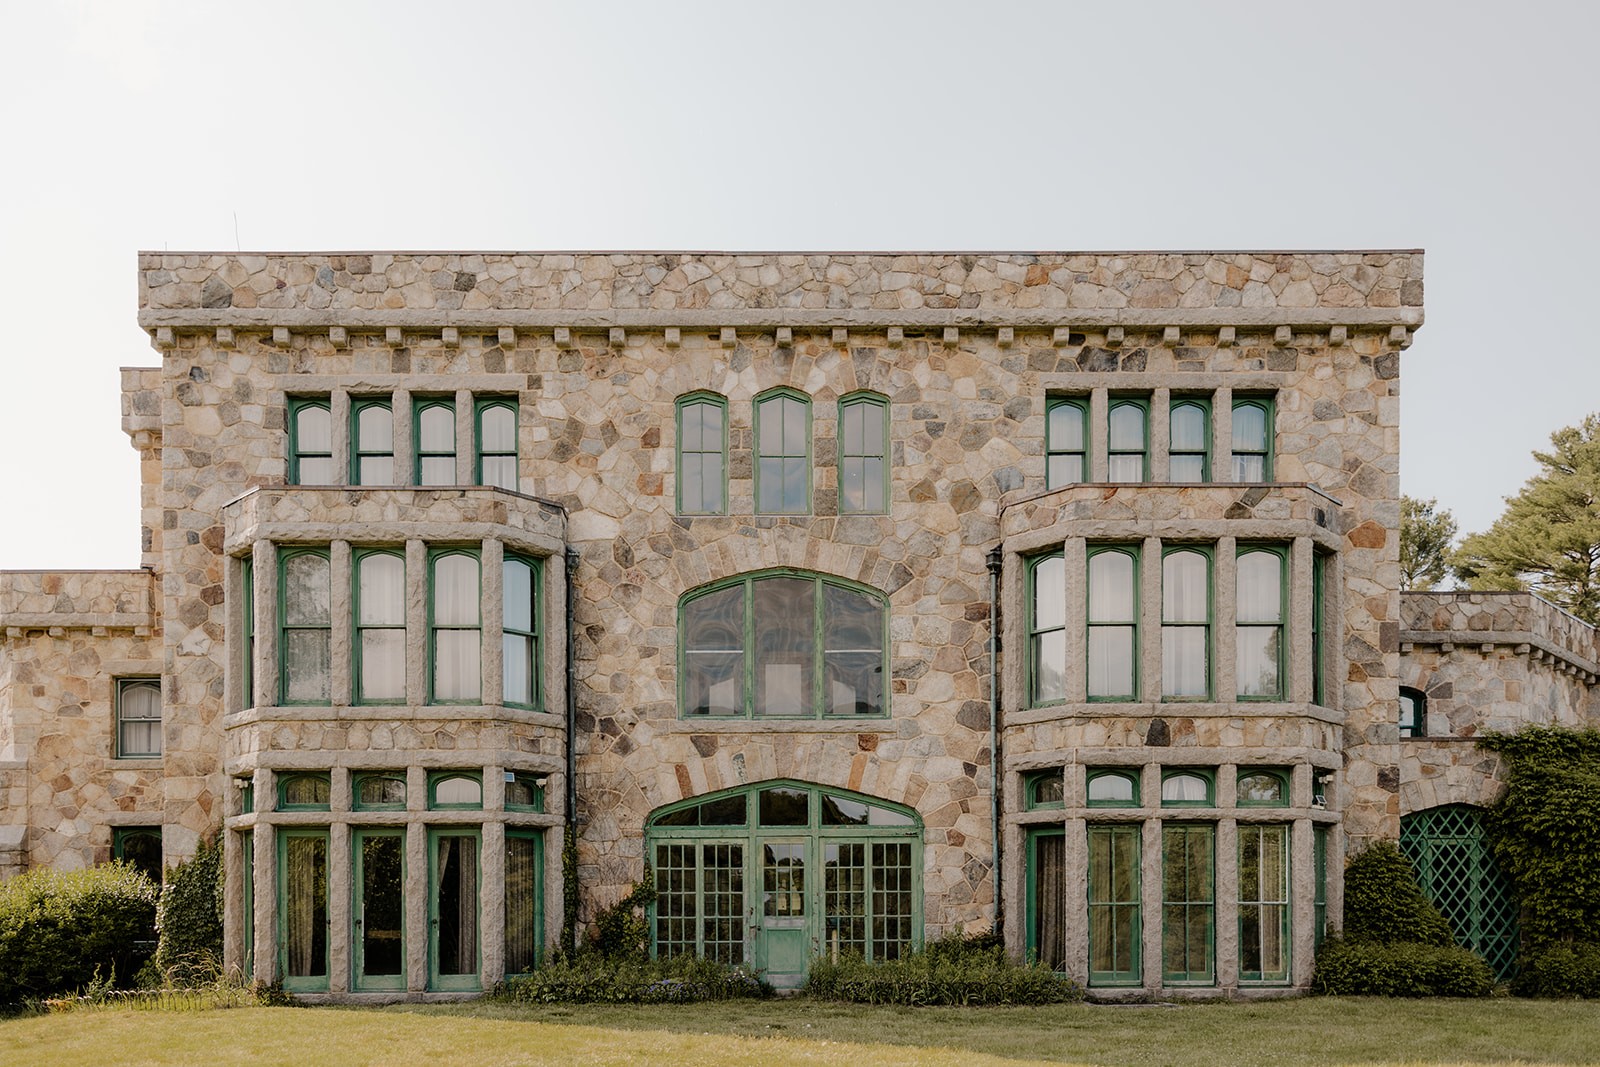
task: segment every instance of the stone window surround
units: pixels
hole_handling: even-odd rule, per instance
[[[476,543],[407,537],[404,542],[406,594],[406,699],[401,702],[369,705],[374,710],[403,718],[404,708],[431,707],[431,682],[428,671],[430,548],[470,547],[479,560],[481,588],[480,699],[471,706],[503,707],[503,561],[508,553],[541,563],[549,553],[488,536]],[[278,647],[278,548],[310,547],[297,542],[258,539],[250,542],[254,641],[253,694],[243,693],[246,640],[242,606],[228,632],[230,669],[225,706],[234,712],[280,706]],[[367,706],[355,704],[354,550],[369,547],[365,542],[329,541],[332,633],[331,708]],[[564,601],[564,591],[554,585],[563,568],[541,565],[535,613],[542,634],[553,624],[549,613]],[[230,558],[227,572],[228,602],[242,605],[243,556]],[[560,693],[546,663],[540,687],[542,709],[560,708]],[[469,706],[450,704],[459,713]]]

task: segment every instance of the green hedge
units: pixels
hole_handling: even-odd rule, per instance
[[[94,869],[64,872],[42,867],[0,883],[0,1004],[13,1004],[88,987],[99,973],[102,982],[109,982],[113,974],[123,981],[131,980],[148,957],[156,909],[157,887],[147,876],[128,865],[115,863]]]
[[[954,934],[898,959],[871,964],[856,956],[813,961],[803,990],[817,998],[875,1004],[936,1005],[969,1005],[992,1004],[1031,1005],[1081,1001],[1084,992],[1075,982],[1041,964],[1018,964],[1009,958],[998,938],[986,935],[968,939]]]
[[[506,980],[491,992],[490,999],[530,1003],[681,1003],[769,996],[773,990],[749,970],[687,956],[664,960],[642,958],[620,959],[589,951],[556,958],[535,973]]]
[[[1450,925],[1417,885],[1411,864],[1393,841],[1381,840],[1373,843],[1348,861],[1344,877],[1344,936],[1348,941],[1384,944],[1415,943],[1445,947],[1455,944]]]
[[[1401,997],[1485,997],[1492,991],[1495,977],[1486,962],[1468,949],[1414,943],[1383,944],[1357,941],[1335,936],[1326,940],[1317,953],[1313,991],[1331,995],[1359,995]]]
[[[1600,998],[1600,944],[1573,942],[1549,945],[1528,955],[1517,978],[1512,982],[1511,990],[1514,995],[1525,997],[1570,998],[1574,997],[1590,999]]]

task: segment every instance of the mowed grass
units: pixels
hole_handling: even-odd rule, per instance
[[[0,1063],[78,1067],[171,1064],[305,1064],[499,1067],[524,1064],[705,1064],[913,1064],[931,1067],[988,1067],[1036,1062],[1120,1065],[1248,1065],[1600,1063],[1600,1004],[1506,1000],[1474,1001],[1311,998],[1250,1004],[1228,1003],[1117,1007],[1078,1005],[1038,1008],[877,1008],[795,1000],[683,1006],[518,1006],[482,1003],[366,1009],[242,1009],[201,1012],[104,1011],[0,1021]]]

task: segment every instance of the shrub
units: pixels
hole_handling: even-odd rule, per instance
[[[535,973],[506,980],[491,992],[491,999],[532,1003],[678,1003],[770,996],[772,989],[747,968],[731,967],[690,956],[661,959],[608,957],[593,949],[557,958]]]
[[[1075,982],[1041,964],[1018,964],[1008,957],[998,936],[990,934],[969,937],[958,933],[939,939],[896,960],[869,963],[858,956],[842,956],[836,960],[822,959],[812,962],[803,991],[820,998],[874,1004],[939,1005],[1011,1004],[1024,1005],[1059,1003],[1081,1000],[1084,992]]]
[[[588,938],[589,948],[603,957],[617,959],[622,958],[643,959],[648,956],[651,932],[646,910],[657,898],[652,869],[646,864],[642,880],[634,884],[628,894],[611,907],[602,911],[596,916],[595,925]]]
[[[211,846],[202,840],[193,858],[169,870],[158,902],[157,925],[159,940],[155,960],[167,985],[188,985],[211,980],[220,975],[223,950],[223,849],[220,840]]]
[[[1511,991],[1515,996],[1555,998],[1600,998],[1600,944],[1577,942],[1551,944],[1528,955],[1517,978],[1511,983]]]
[[[98,868],[69,872],[38,868],[0,884],[0,1004],[14,1003],[89,986],[94,981],[110,982],[115,974],[132,978],[148,956],[148,948],[138,943],[149,938],[155,917],[157,889],[149,878],[129,865],[115,863]]]
[[[1418,887],[1410,862],[1392,841],[1376,841],[1349,861],[1344,874],[1344,936],[1347,941],[1383,944],[1414,943],[1444,947],[1455,944],[1449,924]]]
[[[1495,980],[1487,963],[1468,949],[1416,943],[1383,944],[1370,941],[1358,941],[1336,935],[1327,939],[1317,952],[1313,988],[1315,992],[1332,995],[1361,995],[1399,997],[1485,997],[1491,992]]]

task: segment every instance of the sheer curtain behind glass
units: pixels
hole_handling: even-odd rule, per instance
[[[335,483],[332,454],[331,411],[325,404],[300,407],[296,413],[296,434],[295,441],[298,471],[298,483],[304,485],[329,485]]]
[[[284,632],[282,654],[284,658],[284,697],[288,702],[313,703],[328,701],[331,690],[331,596],[329,560],[325,554],[300,553],[287,558],[283,567]]]
[[[479,418],[480,483],[487,486],[494,486],[513,491],[519,490],[517,464],[517,418],[515,408],[505,404],[495,404],[482,408]]]
[[[400,700],[405,698],[405,571],[403,557],[384,553],[362,556],[358,565],[358,628],[360,632],[360,695],[363,700]]]
[[[1099,553],[1089,558],[1088,651],[1088,695],[1092,697],[1132,696],[1134,692],[1134,665],[1136,624],[1135,569],[1133,556],[1124,552],[1108,551]]]
[[[506,703],[533,706],[537,703],[535,628],[535,568],[527,561],[507,556],[503,564],[503,698]]]
[[[121,729],[120,754],[125,755],[155,755],[161,753],[162,743],[161,716],[161,697],[159,683],[154,681],[125,682],[121,692]]]
[[[1146,440],[1146,414],[1138,404],[1124,403],[1113,407],[1109,413],[1108,440],[1108,473],[1110,482],[1138,483],[1143,481]]]
[[[1277,697],[1280,691],[1282,600],[1281,577],[1281,556],[1265,551],[1248,551],[1238,557],[1236,590],[1236,675],[1238,696]]]
[[[394,484],[393,435],[393,419],[391,409],[385,404],[369,404],[360,408],[357,419],[358,484],[365,486],[385,486]]]
[[[1173,406],[1170,413],[1170,480],[1174,482],[1196,483],[1205,481],[1206,438],[1207,412],[1199,404],[1181,403]]]
[[[1063,556],[1051,556],[1038,561],[1033,568],[1032,628],[1033,632],[1033,703],[1040,704],[1065,700],[1066,647],[1065,616],[1065,562]]]
[[[436,856],[434,897],[437,911],[437,964],[440,975],[473,975],[478,971],[477,955],[478,941],[477,918],[478,893],[477,838],[465,835],[440,835],[436,840]]]
[[[417,484],[428,486],[453,485],[457,482],[455,456],[456,441],[455,414],[453,405],[435,403],[423,408],[418,417],[418,436],[417,447],[418,457]]]
[[[434,697],[439,700],[464,701],[477,699],[480,693],[479,564],[476,558],[460,554],[448,554],[434,560],[433,606],[434,618]]]
[[[1208,640],[1209,585],[1207,556],[1196,551],[1177,551],[1167,554],[1163,561],[1163,620],[1162,641],[1163,695],[1170,697],[1203,697],[1207,694],[1209,657]]]
[[[1066,966],[1066,884],[1064,836],[1060,834],[1040,834],[1034,840],[1035,945],[1039,961],[1054,970],[1064,970]]]
[[[1265,408],[1258,404],[1242,404],[1234,407],[1232,414],[1232,452],[1233,480],[1239,482],[1259,482],[1265,479],[1266,442],[1267,436]]]

